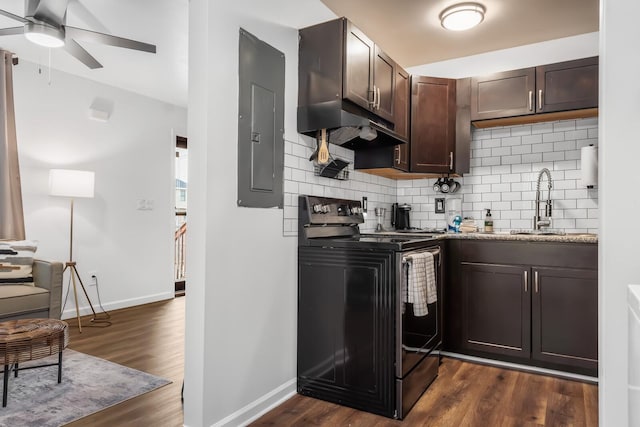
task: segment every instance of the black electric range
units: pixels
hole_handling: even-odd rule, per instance
[[[442,241],[433,234],[360,234],[359,225],[365,222],[360,201],[311,196],[299,196],[298,295],[298,316],[297,391],[301,394],[397,419],[403,418],[438,374],[442,331]],[[419,252],[430,252],[433,256],[438,300],[428,304],[428,314],[416,315],[410,302],[405,298],[409,259]]]

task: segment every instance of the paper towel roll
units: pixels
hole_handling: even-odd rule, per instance
[[[598,166],[597,147],[590,145],[581,149],[581,173],[582,185],[588,188],[592,188],[597,185],[598,175]]]

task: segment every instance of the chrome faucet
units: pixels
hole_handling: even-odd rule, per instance
[[[539,173],[537,180],[536,194],[535,209],[535,213],[533,223],[533,230],[539,230],[544,227],[551,227],[552,206],[551,199],[552,180],[550,171],[546,168],[543,168]],[[540,200],[541,192],[540,187],[542,178],[545,173],[547,175],[548,185],[548,196],[546,201],[544,217],[540,216]]]

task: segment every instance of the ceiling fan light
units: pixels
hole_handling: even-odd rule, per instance
[[[486,9],[482,4],[476,3],[460,3],[449,7],[442,11],[439,17],[442,25],[445,29],[455,31],[462,31],[470,29],[480,24],[483,20]]]
[[[63,30],[46,24],[29,22],[30,23],[25,24],[24,36],[30,41],[41,46],[52,48],[56,48],[64,46],[65,42],[64,41],[65,35]]]

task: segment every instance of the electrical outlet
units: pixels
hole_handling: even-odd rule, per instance
[[[97,272],[95,271],[90,271],[88,272],[89,276],[89,286],[97,286]]]

